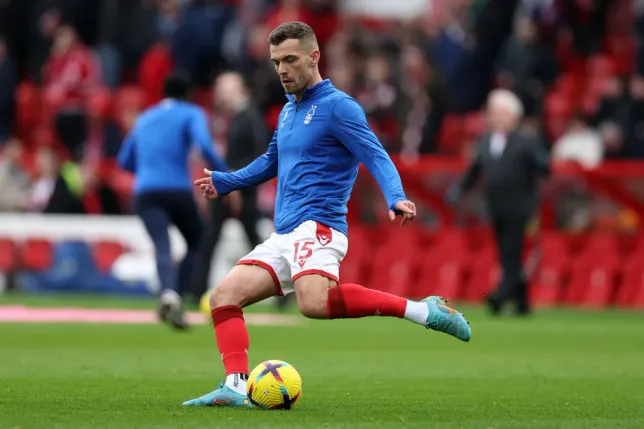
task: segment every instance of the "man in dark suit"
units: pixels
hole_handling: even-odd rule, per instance
[[[511,300],[515,301],[518,314],[528,314],[530,309],[527,294],[527,280],[522,265],[522,251],[525,227],[529,219],[536,210],[539,203],[539,179],[549,173],[549,162],[547,153],[535,137],[521,132],[518,128],[523,112],[521,102],[515,94],[506,90],[494,90],[489,97],[487,107],[489,130],[480,140],[474,157],[460,184],[452,192],[451,199],[458,199],[462,193],[474,186],[478,178],[482,178],[488,208],[491,215],[503,275],[498,288],[488,296],[487,301],[493,313],[499,313],[504,303]]]
[[[214,96],[216,108],[222,115],[231,117],[227,131],[227,149],[226,162],[233,171],[244,167],[266,151],[270,138],[262,114],[251,102],[249,89],[241,75],[234,72],[226,72],[217,77],[214,88]],[[210,276],[212,258],[225,220],[231,217],[237,217],[241,222],[252,249],[261,242],[256,228],[261,215],[257,206],[257,191],[254,187],[231,193],[226,201],[219,199],[212,200],[210,204],[210,220],[202,243],[203,247],[202,258],[196,270],[193,288],[196,297],[202,296],[208,288],[208,280]]]

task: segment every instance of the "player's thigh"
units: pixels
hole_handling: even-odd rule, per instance
[[[279,239],[275,233],[271,238],[256,247],[239,261],[232,271],[224,277],[211,296],[211,305],[217,306],[228,305],[248,306],[254,303],[275,295],[283,295],[281,284],[291,281],[291,273],[290,266],[275,247],[275,241]]]
[[[298,278],[294,282],[294,287],[299,310],[305,317],[317,319],[326,319],[328,316],[327,306],[328,298],[328,292],[330,288],[337,286],[337,281],[323,275],[317,274],[307,274]]]
[[[338,281],[340,264],[348,249],[348,239],[344,234],[316,222],[309,221],[304,223],[294,231],[295,240],[291,267],[298,305],[303,315],[313,318],[327,318],[327,305],[328,289],[336,285]]]
[[[222,278],[218,285],[211,294],[210,299],[211,308],[214,308],[227,305],[233,305],[243,307],[248,306],[275,295],[276,289],[274,279],[269,271],[257,265],[236,265],[227,275]]]

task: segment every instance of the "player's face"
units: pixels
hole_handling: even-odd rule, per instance
[[[309,51],[297,39],[288,39],[279,45],[270,45],[270,51],[271,59],[280,78],[282,84],[287,94],[297,94],[302,92],[306,88],[312,77],[320,52],[316,49]]]

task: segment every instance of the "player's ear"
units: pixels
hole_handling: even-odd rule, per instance
[[[320,51],[316,49],[311,54],[311,62],[312,66],[316,66],[319,62],[320,58]]]

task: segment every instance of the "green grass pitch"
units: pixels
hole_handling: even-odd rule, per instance
[[[478,309],[466,309],[473,328],[473,341],[467,344],[401,320],[379,318],[345,321],[303,321],[299,326],[285,327],[251,326],[251,366],[265,359],[282,359],[296,366],[303,378],[303,397],[295,409],[287,412],[212,408],[182,408],[182,401],[213,390],[223,371],[210,326],[196,326],[188,333],[176,333],[160,325],[0,324],[0,429],[91,428],[370,428],[644,428],[644,315],[635,313],[552,311],[538,313],[530,319],[493,319]]]

